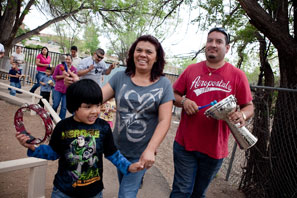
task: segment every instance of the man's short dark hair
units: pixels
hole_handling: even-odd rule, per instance
[[[208,35],[213,32],[214,32],[214,31],[223,33],[225,36],[226,45],[227,44],[231,43],[230,42],[230,36],[227,32],[223,27],[215,27],[211,29],[210,29],[208,33]]]
[[[95,53],[100,53],[98,54],[104,55],[105,53],[105,52],[102,48],[98,48]]]
[[[74,113],[80,108],[82,103],[91,104],[102,104],[103,97],[102,96],[102,92],[100,87],[94,80],[88,79],[82,79],[72,84],[67,88],[66,95],[66,103],[67,109],[70,113]]]
[[[78,50],[77,46],[72,46],[71,49],[72,50],[78,51]]]

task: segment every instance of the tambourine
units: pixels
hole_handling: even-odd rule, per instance
[[[23,134],[25,134],[31,138],[28,141],[27,139],[27,143],[32,144],[40,144],[46,140],[51,134],[53,130],[53,125],[49,112],[48,112],[38,104],[30,104],[32,105],[25,104],[25,105],[17,110],[14,117],[14,124],[17,132]],[[29,133],[26,129],[23,122],[23,112],[30,111],[32,110],[37,113],[43,121],[45,128],[45,134],[43,138],[36,138]]]

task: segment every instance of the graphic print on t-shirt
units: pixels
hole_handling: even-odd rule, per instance
[[[119,110],[122,114],[122,118],[116,118],[122,121],[118,122],[119,126],[119,132],[125,127],[127,139],[132,142],[139,142],[145,138],[145,134],[144,133],[147,129],[147,123],[146,118],[151,116],[147,115],[150,111],[154,111],[155,107],[155,102],[161,98],[163,93],[163,88],[156,88],[142,94],[132,89],[126,90],[127,85],[125,83],[121,89],[117,98],[122,99],[119,105]],[[126,104],[124,106],[122,102]]]
[[[73,187],[80,186],[85,186],[93,183],[101,179],[99,173],[98,167],[97,166],[98,158],[96,155],[96,141],[94,136],[88,135],[86,137],[82,135],[81,135],[70,144],[69,152],[66,153],[66,159],[71,167],[71,171],[69,171],[70,176],[71,175],[74,182],[72,185]]]
[[[232,90],[232,88],[230,84],[230,81],[224,82],[224,80],[213,81],[211,80],[201,80],[201,76],[197,76],[192,83],[190,89],[194,89],[193,91],[196,95],[197,96],[201,95],[201,94],[213,91],[221,91],[230,93]]]

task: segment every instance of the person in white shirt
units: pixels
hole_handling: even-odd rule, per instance
[[[99,48],[94,52],[93,56],[90,56],[81,60],[77,68],[77,73],[81,78],[79,79],[91,79],[95,81],[101,87],[102,87],[101,82],[101,77],[104,73],[104,75],[109,75],[111,71],[115,68],[116,63],[112,63],[108,68],[108,66],[103,59],[104,59],[104,55],[105,53],[103,49]]]
[[[18,45],[17,47],[16,45],[16,51],[12,53],[11,57],[10,58],[10,64],[14,63],[14,62],[18,64],[18,68],[22,73],[23,68],[24,70],[25,62],[25,56],[22,52],[22,46]]]
[[[77,68],[79,63],[80,63],[81,59],[77,54],[78,48],[77,50],[77,46],[72,46],[71,49],[72,63],[73,66]]]

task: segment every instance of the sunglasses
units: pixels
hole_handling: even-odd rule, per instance
[[[211,29],[210,30],[208,33],[208,35],[213,32],[215,31],[223,33],[226,37],[226,44],[229,44],[230,40],[230,36],[224,28],[220,27],[215,27]]]
[[[102,59],[101,60],[105,57],[98,55],[96,52],[96,57],[97,55],[98,59]]]

